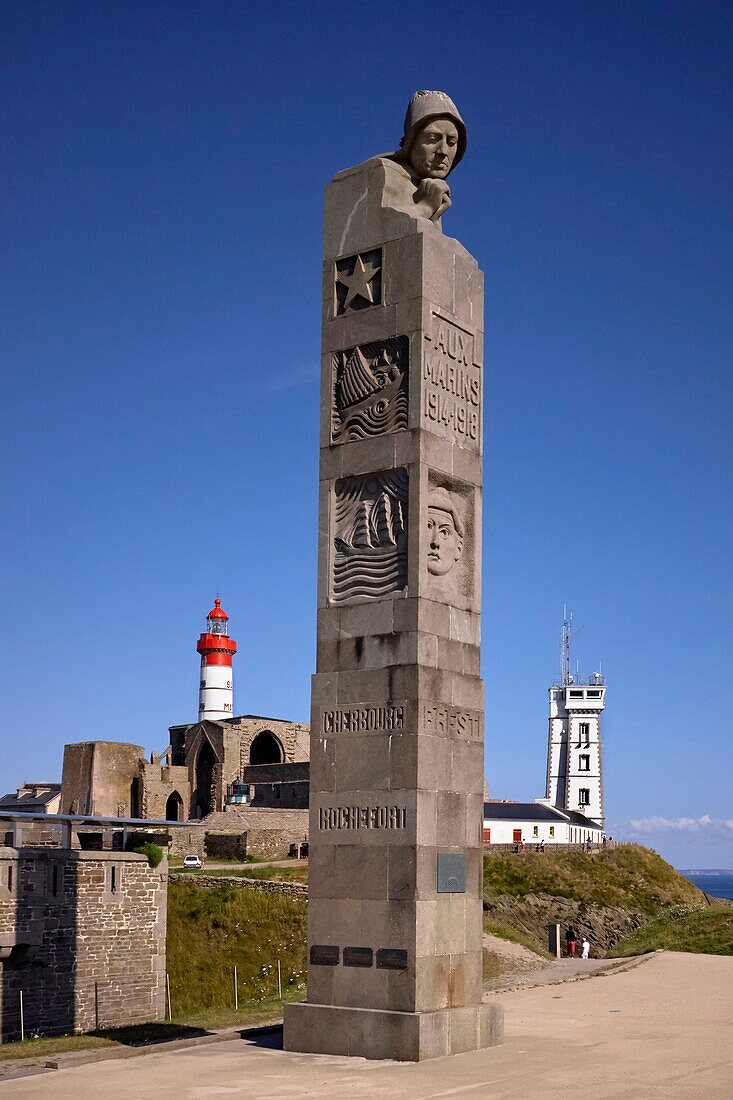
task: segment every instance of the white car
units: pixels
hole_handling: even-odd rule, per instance
[[[184,857],[183,866],[186,868],[203,868],[203,860],[197,855],[187,855]]]

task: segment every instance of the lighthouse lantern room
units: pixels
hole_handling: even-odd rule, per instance
[[[206,719],[219,720],[232,717],[233,710],[232,658],[237,649],[236,641],[228,637],[228,616],[221,606],[221,600],[216,598],[212,610],[207,614],[206,631],[200,635],[197,645],[197,650],[201,656],[201,669],[198,717],[199,721]]]

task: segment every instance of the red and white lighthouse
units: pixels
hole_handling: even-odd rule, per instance
[[[208,614],[206,631],[200,635],[197,645],[197,650],[201,656],[201,671],[198,720],[210,719],[219,720],[233,716],[232,658],[237,649],[236,641],[228,637],[228,616],[221,606],[221,599],[215,598],[214,607]]]

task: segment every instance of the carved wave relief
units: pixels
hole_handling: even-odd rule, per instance
[[[407,516],[408,476],[406,468],[336,482],[333,517],[334,525],[332,586],[332,603],[342,603],[355,598],[378,598],[405,588],[407,576]]]
[[[408,428],[408,376],[409,342],[407,337],[395,337],[385,341],[373,342],[337,352],[333,355],[332,420],[332,443],[343,443],[372,437]]]

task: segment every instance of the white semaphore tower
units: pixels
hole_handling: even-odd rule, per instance
[[[237,643],[228,636],[228,616],[221,606],[221,600],[216,597],[213,609],[208,613],[206,631],[200,635],[197,645],[197,650],[201,656],[201,669],[198,720],[210,719],[219,720],[233,717],[232,659],[237,650]]]
[[[572,613],[568,619],[566,612],[563,623],[559,682],[549,687],[549,725],[546,796],[545,801],[559,809],[579,813],[603,825],[605,817],[602,770],[601,715],[605,705],[606,682],[599,671],[585,679],[570,672],[570,648]]]

